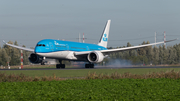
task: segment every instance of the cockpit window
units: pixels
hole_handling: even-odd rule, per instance
[[[45,47],[45,44],[38,44],[35,46],[41,46]]]

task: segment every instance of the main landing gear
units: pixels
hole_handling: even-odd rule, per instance
[[[41,62],[41,65],[45,65],[45,62]]]
[[[94,64],[85,64],[85,68],[94,68]]]
[[[59,63],[61,64],[56,64],[56,68],[58,69],[61,68],[65,68],[65,64],[62,64],[62,60],[59,60]]]

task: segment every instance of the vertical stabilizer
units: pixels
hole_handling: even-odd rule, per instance
[[[107,48],[108,39],[110,27],[111,20],[108,20],[103,32],[99,42],[98,44],[99,46],[103,46],[103,47]]]

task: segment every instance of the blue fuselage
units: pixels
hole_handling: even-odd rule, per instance
[[[77,42],[65,41],[57,40],[49,39],[45,39],[40,41],[39,41],[36,46],[35,49],[35,53],[47,53],[61,51],[77,51],[75,52],[80,51],[78,52],[87,51],[103,50],[107,50],[107,48],[94,44],[82,43]]]

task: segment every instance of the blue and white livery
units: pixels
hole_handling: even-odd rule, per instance
[[[39,63],[43,64],[44,59],[48,58],[52,59],[56,59],[59,60],[60,64],[58,64],[57,63],[56,68],[65,68],[65,64],[62,64],[62,60],[77,61],[82,61],[87,62],[89,63],[84,66],[87,68],[94,68],[94,63],[98,63],[103,61],[103,59],[107,57],[109,53],[122,51],[140,48],[143,47],[164,43],[164,41],[156,43],[149,44],[136,46],[130,47],[121,48],[115,49],[107,49],[107,46],[109,35],[110,26],[111,20],[108,20],[106,25],[99,42],[96,46],[96,44],[82,43],[77,42],[65,41],[50,39],[45,39],[38,42],[34,50],[6,43],[3,41],[5,44],[16,48],[32,52],[29,58],[29,61],[32,63]],[[174,41],[172,40],[168,41],[165,42],[167,42]]]

